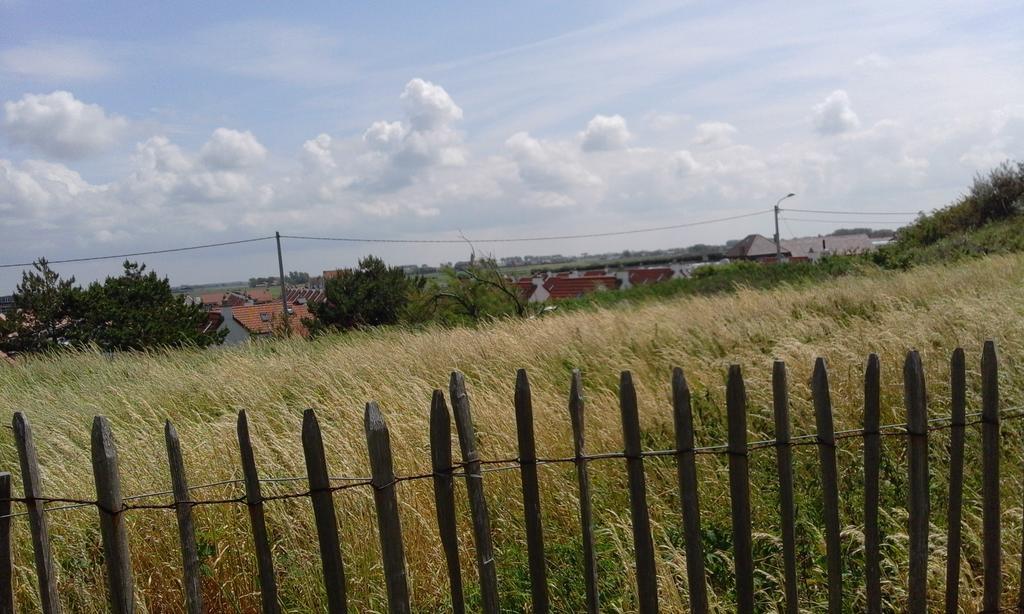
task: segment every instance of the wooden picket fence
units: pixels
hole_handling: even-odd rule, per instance
[[[313,410],[305,411],[302,429],[308,491],[264,497],[259,476],[245,411],[238,414],[237,430],[243,476],[244,496],[232,499],[193,499],[192,492],[209,485],[188,487],[178,435],[168,420],[165,434],[172,490],[172,504],[136,504],[121,494],[118,457],[110,424],[102,415],[94,419],[91,444],[96,501],[48,497],[43,494],[30,424],[22,413],[14,414],[13,424],[20,460],[24,497],[12,497],[10,473],[0,474],[0,613],[14,612],[10,523],[13,516],[28,516],[42,612],[59,613],[59,596],[50,547],[47,512],[91,505],[98,510],[111,611],[120,614],[136,611],[134,581],[124,514],[135,509],[175,509],[180,540],[185,608],[191,614],[203,612],[198,553],[191,512],[195,506],[243,504],[248,508],[259,576],[262,612],[280,613],[273,557],[265,522],[265,503],[278,499],[309,498],[314,513],[328,612],[346,612],[346,586],[333,492],[350,488],[373,488],[389,612],[411,611],[396,487],[401,481],[429,479],[433,482],[439,536],[446,560],[453,612],[465,612],[455,513],[455,478],[465,478],[480,586],[481,609],[490,614],[499,612],[498,580],[483,481],[488,470],[520,470],[533,612],[550,610],[537,467],[549,463],[573,463],[577,473],[587,612],[600,611],[588,463],[599,459],[623,459],[627,470],[636,573],[636,602],[640,613],[659,611],[655,555],[646,496],[644,458],[675,457],[691,611],[708,611],[695,457],[699,454],[728,455],[737,612],[755,611],[754,575],[748,454],[751,450],[773,448],[777,459],[786,613],[798,612],[798,592],[792,447],[815,445],[819,458],[827,566],[828,612],[843,611],[842,563],[836,457],[836,440],[863,437],[864,485],[864,538],[867,612],[882,612],[879,540],[879,467],[882,436],[907,437],[909,570],[906,612],[926,612],[929,517],[928,432],[950,429],[950,461],[945,611],[958,612],[965,428],[978,423],[982,430],[983,612],[1001,611],[1000,420],[1023,415],[999,411],[998,362],[994,342],[984,345],[981,364],[981,412],[967,414],[965,357],[960,348],[951,357],[951,416],[928,420],[922,363],[917,352],[908,353],[903,370],[906,423],[880,426],[879,357],[869,355],[864,374],[864,428],[835,432],[826,364],[818,358],[811,383],[817,434],[791,437],[786,367],[780,360],[773,365],[774,440],[748,442],[746,393],[739,365],[729,368],[726,393],[728,444],[696,448],[689,389],[681,369],[674,369],[672,380],[675,449],[642,450],[636,395],[630,372],[622,372],[619,391],[624,443],[623,452],[587,454],[584,435],[584,400],[580,373],[573,372],[569,401],[574,448],[571,458],[540,458],[536,455],[530,388],[525,370],[517,374],[514,400],[518,440],[518,458],[489,460],[480,458],[463,375],[452,373],[450,394],[462,461],[452,461],[450,411],[442,391],[434,391],[430,411],[431,474],[395,476],[388,429],[376,403],[366,404],[365,427],[371,471],[369,479],[349,478],[340,486],[329,476],[319,424]],[[24,513],[11,514],[11,503],[24,504]],[[1024,593],[1014,607],[1024,612]]]

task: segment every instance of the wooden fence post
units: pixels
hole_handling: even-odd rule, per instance
[[[465,389],[464,376],[458,372],[453,372],[450,381],[450,393],[460,445],[472,518],[478,566],[481,585],[482,609],[486,614],[498,614],[499,608],[497,578],[487,505],[483,485],[483,478],[468,396]]]
[[[585,405],[582,389],[581,372],[577,369],[573,369],[568,406],[573,433],[575,464],[579,488],[580,516],[582,535],[583,557],[587,610],[588,614],[597,614],[599,610],[599,595],[597,590],[596,557],[594,545],[592,509],[588,464],[588,460],[585,456],[585,426],[584,413]]]
[[[0,475],[0,614],[15,614],[14,605],[12,573],[13,575],[10,531],[11,525],[11,474],[3,471]]]
[[[729,367],[726,395],[727,407],[729,474],[735,566],[736,573],[737,611],[741,614],[753,614],[754,607],[751,508],[750,510],[746,401],[745,387],[740,365],[734,364]]]
[[[797,587],[795,536],[795,501],[792,462],[792,456],[787,373],[785,363],[779,359],[773,362],[772,384],[777,468],[779,479],[780,507],[780,523],[782,536],[785,582],[784,586],[785,592],[787,614],[797,614],[799,605]]]
[[[396,483],[388,428],[376,402],[368,402],[365,409],[364,420],[370,464],[383,566],[390,614],[407,614],[411,611],[403,542],[397,497],[395,487]]]
[[[999,610],[1001,594],[1001,529],[1000,506],[1000,426],[998,384],[998,358],[994,342],[990,340],[984,343],[981,365],[982,387],[982,473],[983,525],[983,611],[994,611]]]
[[[246,503],[249,513],[260,580],[262,611],[266,614],[279,614],[280,608],[278,603],[276,581],[270,545],[266,526],[262,494],[251,441],[246,411],[242,410],[238,413],[237,433],[245,485]]]
[[[116,614],[133,614],[136,607],[131,563],[121,493],[118,459],[115,443],[108,419],[103,416],[96,416],[92,424],[91,451],[102,537],[103,553],[107,569],[109,597],[112,611]]]
[[[45,514],[44,503],[39,500],[43,495],[36,450],[34,444],[30,422],[22,412],[14,412],[12,425],[18,449],[23,487],[33,545],[34,559],[40,597],[42,614],[58,614],[60,610],[55,572],[53,566],[51,551],[48,520]]]
[[[637,599],[640,613],[657,613],[658,607],[657,573],[655,568],[654,551],[646,494],[646,484],[643,464],[640,429],[636,395],[631,375],[628,371],[622,371],[620,381],[620,402],[628,482],[636,567]]]
[[[337,520],[324,450],[321,430],[314,410],[310,408],[304,411],[301,435],[311,502],[314,514],[321,560],[324,585],[328,604],[328,611],[332,614],[344,614],[347,610],[346,586]]]
[[[674,368],[672,374],[673,414],[677,455],[677,471],[686,554],[687,579],[689,590],[691,612],[703,614],[708,611],[708,602],[702,541],[700,530],[700,513],[695,460],[695,440],[691,401],[691,394],[682,369]]]
[[[881,448],[880,425],[880,362],[877,354],[871,353],[868,358],[864,374],[864,528],[865,548],[866,608],[868,614],[881,614],[880,550],[879,515],[879,481]]]
[[[464,614],[465,606],[459,554],[455,508],[450,422],[449,411],[442,391],[434,389],[432,397],[429,430],[435,503],[439,533],[446,560],[450,586],[453,614]]]
[[[531,392],[527,372],[520,368],[517,372],[514,396],[514,400],[525,523],[531,585],[531,599],[533,613],[546,613],[549,609],[549,603],[546,568],[545,569],[543,530],[537,470],[535,441]]]
[[[829,611],[835,614],[841,613],[842,607],[842,571],[840,543],[840,530],[837,468],[832,406],[829,387],[827,370],[824,359],[819,357],[815,363],[812,379],[812,393],[815,410],[817,434],[817,443],[821,475],[826,544]]]
[[[907,609],[910,614],[925,614],[927,610],[927,574],[929,513],[928,432],[925,381],[920,357],[917,351],[910,351],[907,356],[904,368],[904,382],[908,440],[908,511],[909,563]]]
[[[956,348],[952,354],[950,367],[951,409],[949,497],[947,516],[947,549],[945,608],[946,614],[956,614],[959,610],[959,586],[961,555],[961,529],[963,482],[963,471],[966,417],[966,374],[965,355],[962,348]]]
[[[165,440],[172,488],[182,556],[183,570],[183,587],[186,599],[186,606],[188,614],[202,614],[202,606],[200,568],[192,514],[192,507],[178,434],[170,420],[165,420]]]

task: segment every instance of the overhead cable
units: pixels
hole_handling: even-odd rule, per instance
[[[471,243],[501,243],[547,241],[605,237],[637,234],[685,228],[741,219],[772,213],[770,209],[755,212],[725,217],[678,224],[629,230],[563,235],[557,235],[526,237],[479,239],[473,238]],[[451,239],[399,239],[313,236],[287,235],[282,234],[280,238],[302,240],[329,241],[363,243],[436,244],[463,244],[467,242],[466,238]]]
[[[48,264],[62,264],[125,258],[137,256],[151,255],[180,252],[235,245],[274,239],[274,236],[261,237],[215,243],[147,251],[121,254],[54,260],[48,260]],[[33,262],[22,263],[0,264],[0,268],[22,268],[32,266]]]

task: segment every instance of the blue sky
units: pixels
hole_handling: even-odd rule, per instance
[[[792,206],[847,211],[919,211],[941,206],[963,191],[973,175],[1007,158],[1024,159],[1024,8],[1019,2],[713,3],[578,2],[342,4],[210,3],[0,1],[0,263],[126,252],[282,233],[406,238],[467,237],[476,239],[641,228],[744,213],[770,207],[783,193],[798,192]],[[495,254],[591,252],[720,241],[753,232],[771,234],[770,215],[712,226],[611,239],[501,245]],[[274,273],[277,261],[269,243],[146,260],[177,282],[200,282]],[[361,254],[376,253],[395,263],[464,259],[465,247],[289,243],[285,267],[313,271],[352,264]],[[791,214],[782,235],[823,233],[835,226]],[[85,281],[117,271],[117,262],[62,267]],[[0,291],[13,287],[21,272],[0,268]]]

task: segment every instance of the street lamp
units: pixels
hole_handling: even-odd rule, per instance
[[[795,196],[795,193],[788,193],[788,194],[780,198],[774,207],[775,232],[774,239],[776,246],[776,254],[777,262],[781,262],[781,246],[779,230],[779,219],[780,205],[782,201]]]

